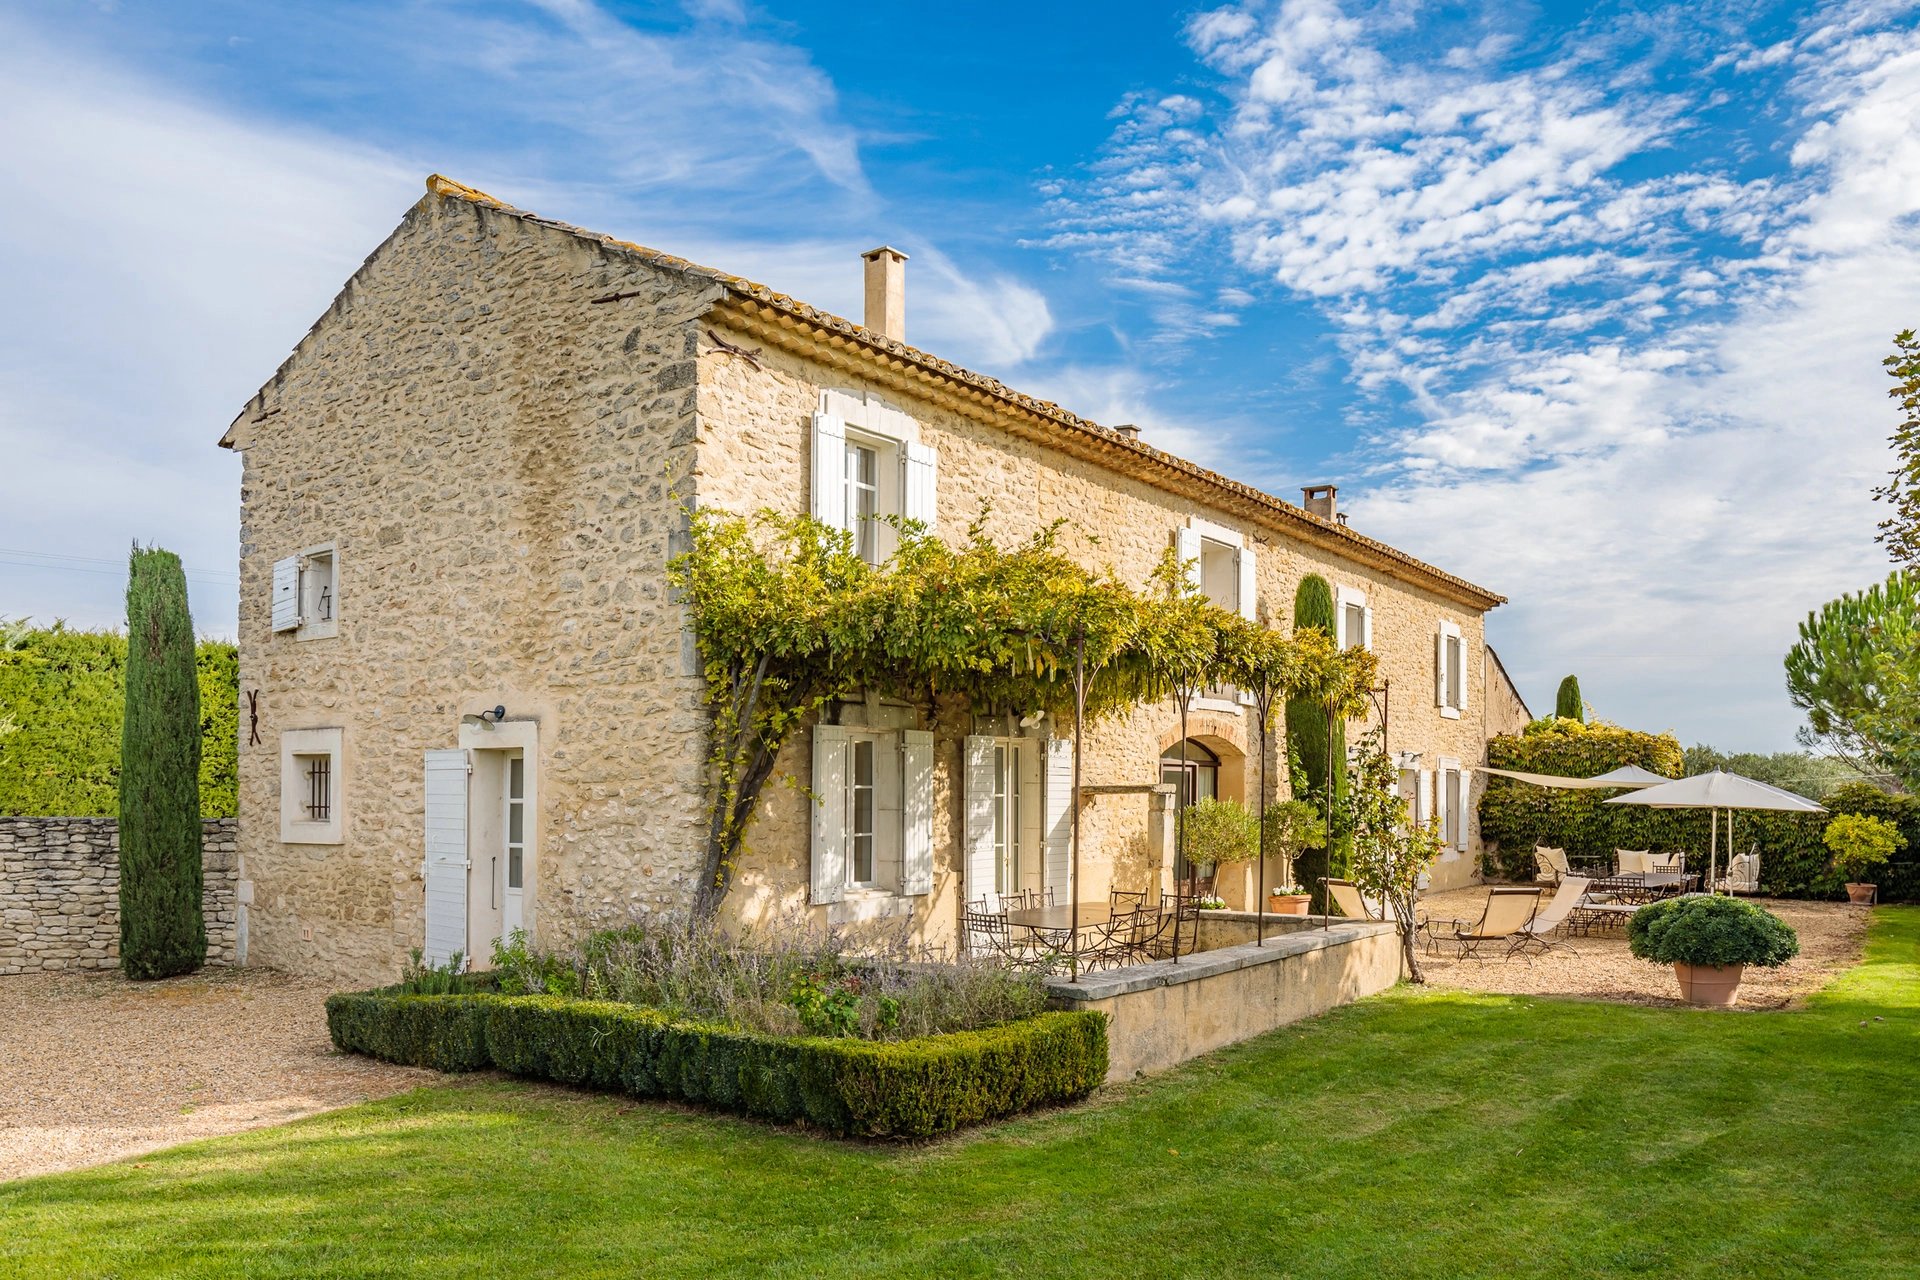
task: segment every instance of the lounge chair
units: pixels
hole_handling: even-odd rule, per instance
[[[1579,876],[1568,876],[1561,881],[1553,898],[1516,932],[1509,948],[1509,954],[1523,953],[1535,947],[1541,954],[1551,950],[1554,945],[1547,935],[1561,927],[1575,908],[1581,905],[1590,880]]]
[[[1756,895],[1760,892],[1760,856],[1757,850],[1735,856],[1730,861],[1725,875],[1715,882],[1712,887],[1715,892]]]
[[[1537,881],[1549,883],[1557,883],[1571,871],[1563,848],[1536,845],[1534,853],[1538,870],[1536,876]]]
[[[1616,873],[1620,875],[1645,874],[1652,870],[1650,850],[1638,850],[1616,849]]]
[[[1484,944],[1497,942],[1508,944],[1507,958],[1512,955],[1514,939],[1534,917],[1538,910],[1541,891],[1538,887],[1497,887],[1492,889],[1480,919],[1475,924],[1463,928],[1458,921],[1450,939],[1461,946],[1460,958],[1480,958],[1479,950]]]
[[[1383,909],[1382,905],[1364,896],[1355,883],[1349,880],[1336,878],[1325,878],[1322,882],[1326,887],[1329,896],[1342,915],[1352,919],[1374,921],[1392,920],[1398,917],[1391,909]]]

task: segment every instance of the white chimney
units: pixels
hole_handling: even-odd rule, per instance
[[[1330,484],[1303,487],[1303,506],[1311,514],[1328,521],[1335,520],[1337,515],[1337,487]]]
[[[904,266],[908,256],[886,245],[863,253],[865,264],[865,326],[887,337],[904,342]]]

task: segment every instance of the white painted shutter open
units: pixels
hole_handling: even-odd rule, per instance
[[[1373,608],[1369,605],[1362,610],[1362,646],[1370,650],[1373,648],[1373,634],[1372,630],[1373,614]]]
[[[1201,570],[1200,559],[1202,552],[1200,532],[1190,527],[1182,527],[1177,530],[1176,543],[1177,554],[1182,564],[1185,581],[1189,588],[1196,591],[1201,590]]]
[[[1257,619],[1257,582],[1255,564],[1255,548],[1249,544],[1243,544],[1237,555],[1237,569],[1238,575],[1237,594],[1239,614],[1249,621]]]
[[[964,867],[965,873],[963,892],[966,902],[978,902],[984,898],[989,911],[998,909],[997,877],[994,862],[994,738],[983,735],[969,735],[963,742]]]
[[[1456,637],[1459,655],[1459,668],[1458,705],[1460,710],[1464,711],[1468,708],[1470,677],[1466,657],[1467,651],[1463,635]]]
[[[300,624],[300,576],[299,557],[295,556],[274,561],[272,572],[272,589],[271,606],[272,630],[276,633],[297,629]]]
[[[811,869],[811,902],[816,905],[841,901],[846,883],[846,822],[848,754],[848,736],[844,727],[817,724],[813,734]]]
[[[816,519],[831,528],[842,529],[847,527],[845,483],[846,471],[846,438],[844,420],[830,414],[816,412],[813,416],[811,484],[811,512]]]
[[[470,765],[466,750],[427,750],[424,761],[425,829],[423,876],[425,884],[425,920],[424,957],[428,964],[445,965],[455,953],[470,956],[467,937],[469,860],[467,838],[467,814]]]
[[[1416,787],[1415,819],[1418,824],[1423,825],[1430,821],[1433,815],[1433,806],[1434,772],[1429,769],[1423,768],[1418,771]]]
[[[1448,678],[1447,647],[1448,637],[1443,624],[1435,635],[1435,672],[1434,693],[1436,705],[1445,708],[1448,704]]]
[[[1034,869],[1039,867],[1044,877],[1044,828],[1043,819],[1044,767],[1042,757],[1042,739],[1024,738],[1019,740],[1020,794],[1019,833],[1019,872],[1024,882],[1031,882]]]
[[[1434,792],[1435,808],[1434,815],[1442,841],[1448,843],[1449,825],[1454,810],[1451,789],[1451,785],[1454,775],[1453,771],[1443,767],[1436,771]]]
[[[1071,885],[1073,744],[1070,738],[1058,737],[1044,740],[1045,810],[1045,886],[1053,889],[1056,902],[1067,903],[1078,886]]]
[[[902,835],[902,871],[901,894],[911,896],[930,894],[933,887],[933,733],[925,731],[905,730],[901,734]]]
[[[906,519],[920,522],[929,534],[937,532],[937,451],[933,448],[914,441],[908,441],[903,452],[903,515]]]

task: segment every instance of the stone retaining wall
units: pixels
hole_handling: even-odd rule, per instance
[[[0,974],[69,969],[113,969],[119,961],[118,876],[118,821],[110,818],[36,818],[0,817]],[[238,857],[235,819],[210,819],[203,823],[204,910],[209,963],[236,963]]]
[[[1390,988],[1401,976],[1400,940],[1392,925],[1338,920],[1322,929],[1320,919],[1268,919],[1264,946],[1247,940],[1225,945],[1229,937],[1253,937],[1254,917],[1245,913],[1209,912],[1201,927],[1201,944],[1218,947],[1169,960],[1084,975],[1077,984],[1056,976],[1047,980],[1052,1003],[1057,1007],[1105,1012],[1109,1018],[1109,1084],[1163,1070],[1205,1053]]]

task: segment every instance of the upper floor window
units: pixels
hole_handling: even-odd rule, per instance
[[[328,542],[274,562],[273,570],[271,611],[273,632],[294,631],[297,639],[308,640],[337,636],[339,584],[338,555],[335,545]]]
[[[1365,593],[1354,588],[1341,587],[1336,590],[1336,641],[1340,648],[1372,648],[1372,611]]]
[[[812,422],[812,458],[811,510],[816,519],[833,528],[847,530],[857,553],[870,564],[883,563],[898,546],[898,533],[885,517],[901,517],[934,528],[936,513],[937,457],[933,449],[920,443],[918,424],[904,413],[862,392],[824,391]]]
[[[1456,624],[1441,620],[1436,635],[1435,666],[1435,698],[1442,715],[1447,718],[1458,718],[1467,705],[1467,674],[1464,639],[1461,630]]]

